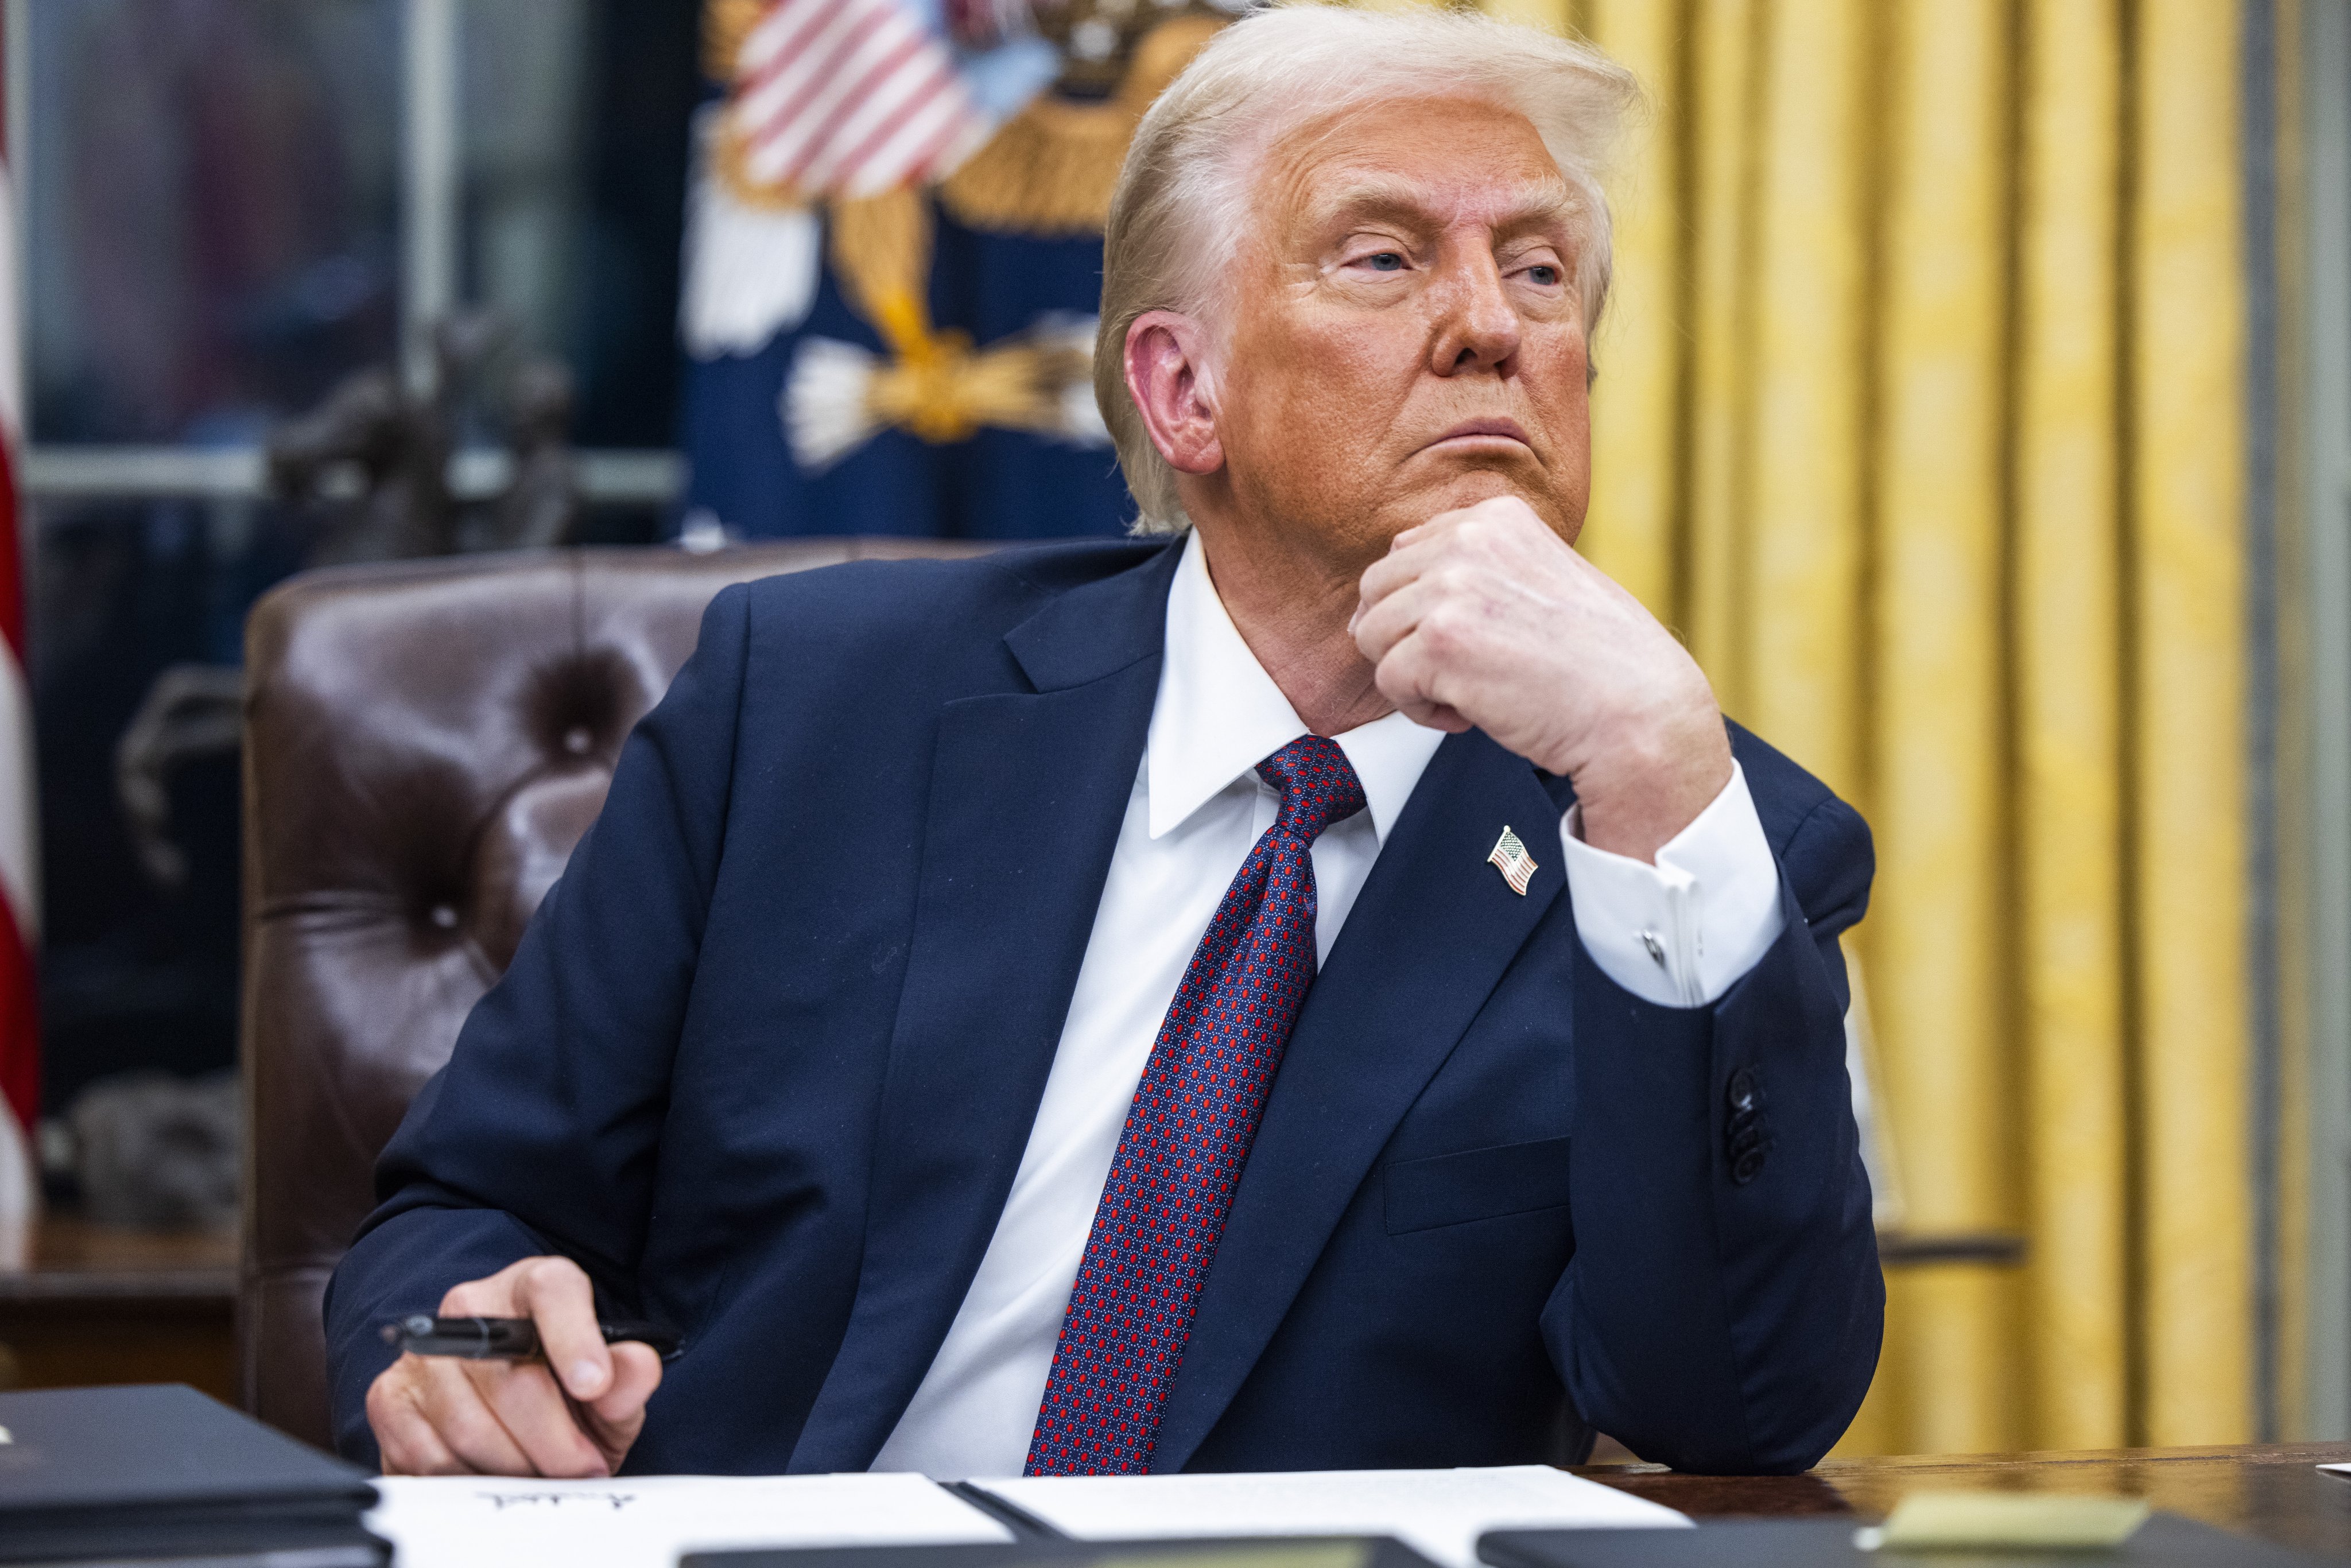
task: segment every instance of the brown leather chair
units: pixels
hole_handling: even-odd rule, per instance
[[[726,583],[856,558],[974,554],[984,546],[942,540],[803,540],[698,556],[664,549],[584,549],[319,571],[293,579],[264,598],[248,622],[246,723],[243,1053],[248,1121],[238,1327],[243,1398],[249,1411],[320,1446],[330,1440],[320,1308],[325,1281],[372,1203],[371,1166],[423,1081],[446,1060],[465,1014],[507,966],[527,921],[601,804],[620,745],[691,653],[703,608]]]

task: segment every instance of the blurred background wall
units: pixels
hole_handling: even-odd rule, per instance
[[[2340,0],[1487,0],[1488,10],[1587,37],[1640,73],[1651,103],[1616,167],[1617,283],[1597,345],[1595,494],[1583,548],[1689,641],[1729,711],[1856,800],[1877,831],[1878,899],[1855,938],[1892,1301],[1885,1362],[1847,1451],[1986,1450],[2351,1435],[2351,20]],[[760,69],[747,42],[777,7],[743,0],[9,0],[6,98],[25,256],[27,510],[45,880],[43,1099],[55,1195],[74,1199],[70,1113],[89,1086],[154,1068],[195,1080],[235,1065],[236,857],[235,730],[139,728],[171,671],[233,671],[252,598],[319,553],[314,512],[273,489],[263,444],[360,371],[390,365],[418,397],[441,375],[432,329],[458,310],[496,308],[516,351],[567,366],[580,540],[700,544],[784,532],[919,531],[1008,538],[1117,530],[1123,502],[1066,346],[1090,332],[1102,204],[1134,113],[1232,4],[903,0],[953,62],[975,133],[883,193],[774,173],[734,141]],[[457,499],[495,497],[517,469],[512,412],[487,396],[447,407]],[[157,773],[175,873],[123,804],[125,733],[186,742]],[[1016,361],[1049,397],[977,403],[935,390]]]

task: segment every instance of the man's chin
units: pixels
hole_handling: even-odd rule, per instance
[[[1398,518],[1397,532],[1445,514],[1505,497],[1522,500],[1554,530],[1572,538],[1566,520],[1573,514],[1564,498],[1539,477],[1498,468],[1479,468],[1451,475],[1434,485],[1416,487],[1415,492],[1387,511]]]

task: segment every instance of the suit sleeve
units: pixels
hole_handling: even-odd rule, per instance
[[[1575,1123],[1570,1159],[1576,1252],[1544,1312],[1543,1330],[1554,1362],[1582,1416],[1647,1459],[1707,1473],[1782,1473],[1809,1469],[1845,1430],[1870,1384],[1882,1340],[1884,1290],[1845,1065],[1843,1019],[1849,991],[1837,938],[1865,909],[1873,858],[1866,826],[1844,803],[1828,797],[1805,815],[1778,851],[1783,928],[1757,965],[1710,1006],[1681,1009],[1656,1006],[1621,988],[1580,952],[1575,980]]]
[[[332,1277],[325,1301],[329,1372],[338,1448],[359,1462],[378,1461],[363,1407],[367,1387],[392,1358],[376,1331],[399,1314],[435,1311],[446,1289],[538,1253],[563,1252],[581,1264],[609,1300],[632,1301],[673,1060],[686,1009],[727,817],[748,627],[747,592],[738,586],[719,593],[705,613],[696,652],[623,747],[603,809],[528,925],[509,970],[467,1017],[449,1061],[421,1091],[376,1167],[378,1203]]]

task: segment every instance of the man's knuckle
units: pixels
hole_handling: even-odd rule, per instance
[[[453,1286],[444,1296],[442,1310],[444,1315],[494,1315],[507,1311],[519,1276],[518,1268],[509,1268],[490,1276],[462,1281]]]
[[[411,1443],[402,1453],[402,1474],[453,1476],[473,1473],[463,1459],[436,1439],[431,1443]]]
[[[576,1263],[568,1258],[552,1256],[532,1260],[517,1279],[517,1300],[528,1309],[542,1309],[551,1303],[564,1303],[586,1292],[586,1277]]]
[[[586,1273],[572,1259],[561,1255],[551,1255],[533,1260],[529,1275],[534,1282],[544,1287],[560,1290],[569,1290],[586,1283]]]
[[[541,1466],[550,1473],[559,1473],[576,1478],[590,1476],[603,1468],[601,1455],[585,1434],[574,1429],[563,1442],[561,1454],[549,1456]]]
[[[401,1468],[412,1473],[426,1473],[437,1464],[445,1463],[448,1450],[434,1427],[421,1416],[412,1412],[392,1423],[382,1434],[388,1465],[392,1454],[396,1451]]]
[[[1440,652],[1458,652],[1465,646],[1483,618],[1478,608],[1463,600],[1449,601],[1434,610],[1424,623],[1430,647]]]
[[[506,1447],[504,1428],[487,1411],[477,1407],[459,1407],[444,1413],[436,1426],[454,1447],[475,1455],[486,1455]]]

